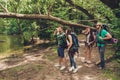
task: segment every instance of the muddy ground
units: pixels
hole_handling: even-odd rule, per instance
[[[58,62],[56,50],[56,47],[54,46],[47,46],[40,45],[31,49],[24,51],[24,54],[14,54],[6,58],[4,58],[0,59],[0,80],[112,80],[104,76],[104,70],[100,70],[96,64],[99,60],[99,55],[97,50],[98,49],[94,47],[93,51],[92,52],[92,64],[87,64],[82,62],[82,61],[84,58],[83,54],[84,48],[83,49],[84,44],[81,44],[81,46],[79,50],[80,51],[80,55],[78,57],[76,54],[76,60],[77,64],[79,67],[79,69],[77,73],[73,73],[68,71],[69,67],[69,59],[67,53],[68,52],[64,52],[66,53],[67,63],[67,68],[65,70],[61,71],[59,69],[61,68],[53,66]],[[107,63],[106,67],[109,68],[110,63]]]

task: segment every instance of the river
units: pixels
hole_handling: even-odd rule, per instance
[[[17,50],[23,47],[22,40],[20,36],[16,35],[12,36],[10,35],[6,35],[0,34],[0,56],[1,56],[6,53],[9,53],[11,51]]]

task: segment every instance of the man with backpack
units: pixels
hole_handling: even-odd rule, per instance
[[[105,49],[106,45],[105,40],[108,40],[112,38],[111,34],[109,32],[102,28],[102,26],[103,28],[102,23],[98,22],[96,25],[96,28],[98,32],[97,33],[96,37],[98,49],[100,56],[100,62],[101,60],[100,65],[100,69],[104,69],[105,67],[105,62],[104,57]]]

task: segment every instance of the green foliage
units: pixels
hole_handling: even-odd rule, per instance
[[[92,22],[85,22],[80,20],[88,20],[89,18],[88,16],[84,14],[85,13],[77,9],[69,4],[64,0],[0,0],[0,2],[4,7],[8,9],[9,12],[23,13],[28,14],[42,14],[46,15],[49,13],[54,16],[59,18],[73,22],[79,23],[92,26],[95,24]],[[50,39],[52,40],[53,38],[52,34],[54,30],[59,24],[55,22],[48,21],[40,19],[36,20],[29,20],[11,19],[2,19],[4,18],[0,19],[0,33],[17,34],[22,34],[24,38],[28,41],[31,37],[33,35],[38,36],[42,39]],[[120,38],[120,34],[119,30],[120,23],[119,21],[120,19],[115,17],[112,10],[109,8],[104,4],[98,0],[71,0],[75,3],[74,4],[79,6],[85,9],[97,19],[100,19],[101,22],[109,24],[112,31],[115,35],[116,37]],[[75,28],[75,32],[76,30],[78,32],[82,30],[79,28]],[[115,12],[119,12],[119,9],[115,10],[114,11]],[[2,10],[4,9],[0,8],[0,12],[4,11]],[[47,35],[47,38],[46,37]]]

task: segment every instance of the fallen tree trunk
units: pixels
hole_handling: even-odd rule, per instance
[[[93,29],[95,28],[85,25],[76,23],[75,23],[61,19],[50,15],[36,14],[26,14],[12,13],[2,13],[1,11],[0,16],[2,18],[13,18],[26,19],[44,19],[54,21],[59,23],[65,25],[73,27],[79,27],[84,28],[89,27]]]

